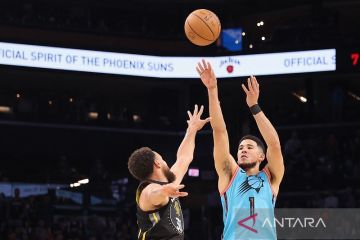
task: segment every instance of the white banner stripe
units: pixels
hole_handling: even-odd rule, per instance
[[[64,70],[124,75],[163,78],[199,78],[195,68],[198,62],[204,58],[212,64],[215,74],[220,78],[225,78],[255,75],[271,75],[313,72],[332,71],[336,71],[336,49],[331,49],[276,53],[247,55],[212,57],[166,57],[143,55],[119,53],[85,50],[53,47],[8,43],[0,42],[0,64],[5,65],[29,67]]]

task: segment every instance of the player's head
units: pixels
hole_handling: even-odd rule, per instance
[[[265,158],[265,147],[263,142],[258,138],[252,135],[245,135],[240,141],[237,154],[238,161],[237,161],[239,166],[246,171],[246,170],[251,169],[256,167],[258,169],[260,164]]]
[[[147,147],[143,147],[136,150],[130,155],[128,162],[128,168],[131,174],[137,179],[141,181],[148,179],[150,179],[154,172],[158,174],[162,174],[166,177],[169,182],[173,182],[175,180],[175,176],[173,172],[171,172],[166,162],[162,159],[161,155]]]

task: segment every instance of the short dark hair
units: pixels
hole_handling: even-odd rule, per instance
[[[128,160],[128,168],[131,174],[137,179],[141,181],[142,181],[150,177],[150,176],[153,172],[153,166],[155,158],[155,154],[150,148],[146,147],[142,147],[134,151],[130,156]]]
[[[260,147],[265,154],[265,146],[262,140],[255,136],[251,135],[247,135],[243,136],[239,142],[239,147],[241,143],[244,140],[248,139],[252,140],[256,142],[258,147]]]

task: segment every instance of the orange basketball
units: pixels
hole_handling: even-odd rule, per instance
[[[212,12],[206,9],[198,9],[189,14],[185,22],[184,28],[187,38],[194,44],[200,46],[205,46],[210,44],[217,40],[219,36],[221,29],[221,24],[218,17]]]

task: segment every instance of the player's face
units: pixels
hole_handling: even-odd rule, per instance
[[[261,148],[258,147],[256,142],[250,139],[246,139],[241,142],[239,146],[237,155],[238,161],[239,166],[245,169],[251,168],[256,166],[257,164],[261,162],[263,158],[262,159],[263,154]]]
[[[159,161],[161,164],[161,169],[166,178],[167,178],[168,182],[172,182],[175,181],[176,177],[174,173],[172,172],[167,164],[167,162],[163,159],[161,155],[156,152],[154,152],[156,156],[155,159]]]

